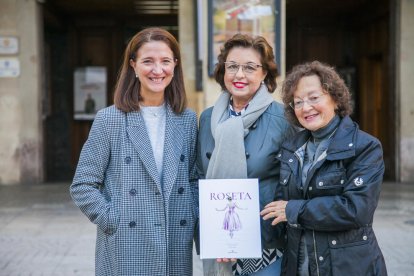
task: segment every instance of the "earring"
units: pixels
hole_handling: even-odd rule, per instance
[[[263,86],[265,84],[264,80],[262,80],[261,83]]]
[[[138,78],[138,74],[135,74],[136,78]]]

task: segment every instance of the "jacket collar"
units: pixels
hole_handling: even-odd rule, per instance
[[[126,113],[126,120],[128,137],[133,145],[151,178],[155,181],[160,192],[162,193],[162,186],[164,188],[164,194],[167,200],[171,192],[172,187],[176,180],[179,162],[180,162],[181,154],[184,138],[184,134],[183,127],[180,116],[174,113],[168,104],[167,106],[164,148],[163,173],[163,185],[162,185],[158,175],[157,168],[155,162],[154,156],[149,138],[141,112],[132,112]]]
[[[357,124],[351,120],[350,116],[345,116],[341,121],[336,133],[335,133],[329,146],[327,152],[328,157],[326,158],[329,160],[334,160],[343,159],[351,157],[355,155],[356,139],[356,135],[359,128]]]
[[[356,138],[356,134],[359,128],[357,124],[351,120],[350,116],[346,116],[342,118],[337,130],[332,139],[327,150],[327,160],[335,160],[347,158],[351,157],[355,155]],[[291,139],[284,144],[283,147],[291,152],[294,152],[305,144],[311,136],[311,132],[305,129],[296,134],[295,139]]]

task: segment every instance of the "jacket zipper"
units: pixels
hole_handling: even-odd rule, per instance
[[[316,245],[315,234],[314,230],[312,230],[314,247],[314,255],[316,264],[317,272],[317,276],[320,276],[319,266],[317,256],[317,250]],[[297,153],[295,150],[294,154],[295,156],[298,160],[300,164],[300,180],[302,171],[303,161]],[[305,199],[309,199],[309,195],[308,195],[307,191],[304,191],[304,197]],[[310,180],[309,175],[308,176],[305,184],[306,184],[311,181]],[[312,173],[313,175],[313,172]]]
[[[320,276],[319,267],[317,256],[317,249],[316,245],[315,234],[314,230],[312,230],[313,236],[314,248],[314,252],[317,271],[317,275]]]

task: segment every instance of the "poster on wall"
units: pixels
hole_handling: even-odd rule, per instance
[[[107,75],[106,68],[93,66],[94,67],[84,67],[76,68],[74,74],[74,120],[94,120],[97,111],[107,106]]]
[[[217,62],[217,57],[224,42],[237,33],[245,33],[254,36],[263,36],[269,43],[272,47],[275,55],[276,62],[280,67],[281,23],[281,17],[280,0],[213,0],[208,2],[209,4],[208,20],[209,26],[209,76],[213,75],[214,69]]]

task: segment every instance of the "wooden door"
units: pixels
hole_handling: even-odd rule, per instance
[[[382,77],[382,71],[381,69],[382,65],[380,60],[372,58],[365,58],[361,63],[360,77],[361,83],[359,97],[360,116],[359,120],[361,129],[380,139],[381,131],[381,111],[383,90]]]
[[[74,71],[77,67],[94,66],[102,66],[106,68],[107,76],[107,106],[111,105],[113,103],[112,96],[115,83],[117,68],[123,52],[118,49],[123,46],[118,34],[123,32],[119,30],[109,28],[102,28],[96,29],[84,26],[73,32],[73,49],[74,47],[73,58],[74,62],[73,67]],[[72,119],[72,132],[71,137],[72,147],[71,158],[73,167],[76,167],[82,147],[88,136],[93,120],[76,120]]]

